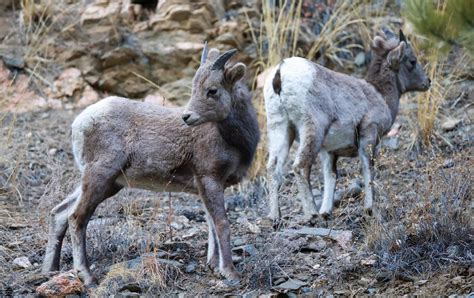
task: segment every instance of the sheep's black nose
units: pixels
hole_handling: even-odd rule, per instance
[[[428,82],[430,86],[431,84],[431,79],[428,78]]]
[[[182,115],[182,119],[186,122],[191,116],[191,114],[189,113],[184,114]]]

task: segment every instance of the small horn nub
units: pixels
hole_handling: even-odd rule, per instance
[[[230,50],[225,52],[216,59],[213,64],[211,68],[211,70],[223,70],[226,63],[237,51],[236,49],[232,49]]]
[[[208,54],[208,50],[207,41],[205,41],[205,43],[203,51],[201,57],[201,65],[205,64],[205,63],[207,59]]]
[[[402,30],[400,28],[399,33],[399,41],[401,42],[403,42],[401,41],[406,42],[406,38]]]

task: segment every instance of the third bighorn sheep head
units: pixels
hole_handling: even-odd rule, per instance
[[[385,58],[388,65],[397,75],[398,87],[402,93],[412,91],[426,91],[430,86],[431,81],[424,72],[423,68],[418,61],[413,49],[401,30],[400,29],[398,37],[389,30],[384,28],[381,34],[383,36],[377,36],[374,38],[372,47],[374,54],[380,57]]]

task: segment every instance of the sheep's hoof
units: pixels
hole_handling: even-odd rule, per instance
[[[364,208],[364,211],[365,215],[370,216],[374,215],[373,214],[373,211],[371,207],[369,208]]]
[[[96,290],[98,286],[98,283],[97,282],[93,282],[91,283],[85,284],[85,288],[87,292],[92,292]]]
[[[322,218],[324,221],[328,221],[332,219],[332,213],[328,212],[324,212],[320,214]]]
[[[207,267],[210,271],[218,273],[219,261],[218,257],[212,257],[211,259],[207,261],[206,265]]]
[[[240,284],[240,274],[236,271],[234,267],[231,268],[233,269],[226,269],[222,271],[222,275],[227,279],[224,282],[225,284],[229,286],[236,285]]]
[[[304,217],[302,222],[300,223],[303,225],[316,226],[318,224],[319,220],[319,216],[316,212],[315,214],[311,214]]]
[[[89,272],[85,271],[78,271],[77,276],[78,274],[79,279],[82,280],[86,288],[91,289],[92,289],[96,288],[98,284],[98,280],[96,279],[94,275]]]
[[[276,212],[270,212],[266,217],[271,220],[273,221],[277,221],[280,220],[281,216],[281,215],[280,211]]]
[[[272,220],[272,228],[276,231],[280,230],[282,228],[284,221],[283,222],[282,218],[277,218]]]

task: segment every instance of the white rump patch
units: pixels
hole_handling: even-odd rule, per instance
[[[117,97],[108,97],[96,103],[89,106],[76,117],[71,126],[72,130],[72,145],[75,161],[80,171],[83,172],[85,164],[83,157],[84,137],[84,133],[88,131],[93,125],[96,120],[99,119],[108,113],[113,106],[113,101],[119,98]]]

